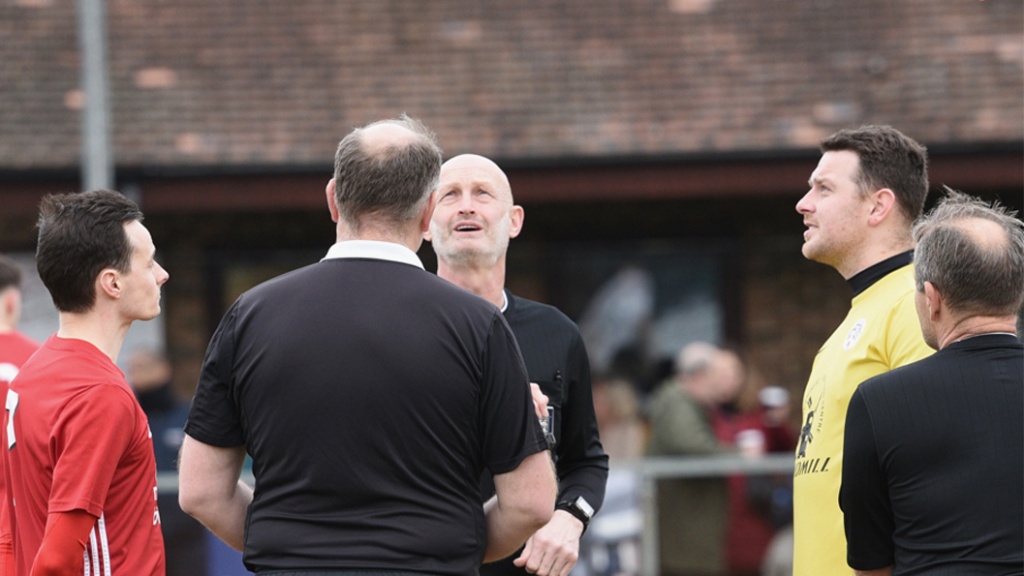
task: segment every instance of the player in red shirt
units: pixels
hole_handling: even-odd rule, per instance
[[[155,248],[136,205],[117,192],[101,190],[77,194],[50,195],[42,199],[36,265],[59,313],[59,328],[22,367],[7,396],[3,441],[7,448],[8,515],[5,520],[14,537],[15,575],[163,576],[165,569],[164,549],[156,498],[156,468],[148,422],[115,361],[132,321],[152,319],[160,312],[160,288],[169,275],[154,259]]]
[[[0,398],[5,398],[9,384],[24,363],[38,348],[39,344],[16,330],[21,310],[21,288],[22,270],[14,260],[4,255],[0,255]],[[0,520],[0,576],[11,576],[13,569],[13,541],[11,533],[4,528],[5,524]],[[0,510],[6,501],[6,487],[4,470],[5,462],[0,451]],[[1,519],[4,512],[0,511]]]

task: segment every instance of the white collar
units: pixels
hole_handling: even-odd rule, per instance
[[[397,262],[412,265],[424,269],[423,264],[415,253],[406,247],[396,243],[390,242],[366,240],[349,240],[336,243],[332,245],[327,254],[321,261],[338,258],[364,258]]]
[[[507,309],[509,305],[509,300],[507,296],[507,294],[503,288],[502,292],[503,298],[503,304],[500,308],[500,312],[504,313]]]

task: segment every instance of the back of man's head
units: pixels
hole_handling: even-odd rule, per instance
[[[339,142],[335,158],[335,203],[341,217],[356,230],[366,217],[394,224],[403,224],[414,220],[419,216],[437,185],[442,158],[442,152],[433,133],[420,122],[403,115],[399,118],[379,121],[354,130]]]
[[[683,378],[689,378],[707,372],[712,366],[715,358],[719,351],[718,347],[712,344],[701,341],[690,343],[683,347],[676,358],[676,369],[677,375]]]
[[[925,147],[888,125],[867,125],[856,129],[841,130],[822,141],[820,145],[821,152],[838,151],[850,151],[856,153],[859,159],[858,183],[863,193],[885,188],[892,189],[901,213],[908,224],[921,215],[928,192],[927,153]]]
[[[15,329],[20,317],[21,307],[20,287],[22,278],[22,272],[20,266],[10,257],[0,254],[0,332],[7,332]]]
[[[136,204],[118,192],[107,190],[94,190],[81,193],[55,194],[44,197],[40,206],[36,260],[39,276],[50,293],[55,306],[59,311],[81,313],[90,310],[95,302],[95,279],[104,268],[112,267],[124,273],[130,270],[132,248],[124,226],[134,221],[142,221],[143,215]]]
[[[6,255],[0,254],[0,293],[9,288],[20,288],[22,277],[22,270],[16,261]]]
[[[947,196],[926,216],[918,220],[913,229],[913,236],[917,246],[915,250],[915,272],[917,289],[923,292],[925,282],[931,283],[942,295],[951,310],[972,315],[1010,316],[1018,314],[1024,301],[1024,224],[1014,214],[996,203],[990,206],[979,199],[947,188]]]

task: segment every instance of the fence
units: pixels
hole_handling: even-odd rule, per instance
[[[657,526],[658,516],[657,481],[662,479],[679,478],[723,477],[738,474],[750,475],[771,474],[793,474],[794,456],[787,454],[771,454],[755,458],[733,455],[646,458],[624,463],[617,463],[613,472],[620,475],[624,472],[632,475],[636,482],[639,519],[634,511],[624,510],[616,512],[605,507],[595,518],[593,529],[603,530],[602,536],[612,540],[616,537],[622,537],[639,530],[640,550],[639,567],[641,576],[658,576],[659,547]],[[176,493],[178,489],[178,478],[176,473],[159,473],[158,482],[161,493]],[[251,485],[253,480],[247,473],[242,479]],[[596,526],[600,520],[605,520],[602,527]],[[610,516],[619,513],[617,517]]]

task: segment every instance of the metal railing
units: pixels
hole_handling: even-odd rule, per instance
[[[640,501],[643,520],[641,536],[641,574],[645,576],[657,576],[659,560],[657,481],[661,479],[723,477],[737,474],[748,475],[771,474],[792,474],[794,467],[794,457],[790,454],[770,454],[758,457],[747,457],[738,455],[688,456],[646,458],[623,464],[619,467],[632,469],[638,475],[640,491]]]
[[[646,576],[657,576],[659,555],[657,482],[662,479],[689,478],[725,477],[737,474],[748,475],[771,474],[792,474],[794,467],[794,457],[789,454],[771,454],[758,457],[748,457],[737,455],[692,456],[644,458],[627,462],[616,463],[616,469],[632,471],[638,477],[639,499],[642,514],[641,549],[641,575]],[[173,472],[158,473],[158,486],[162,493],[178,492],[178,475]],[[251,473],[245,472],[242,479],[252,486],[253,480]]]

